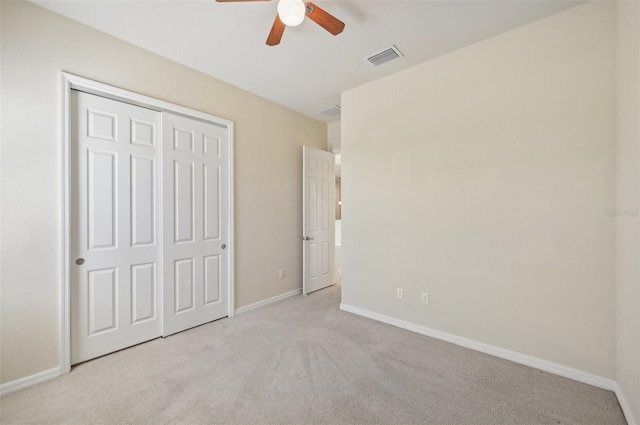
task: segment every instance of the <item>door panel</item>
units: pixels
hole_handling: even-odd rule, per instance
[[[227,316],[228,312],[228,228],[222,223],[228,223],[227,210],[229,204],[228,181],[229,138],[226,128],[181,116],[165,113],[163,117],[164,157],[165,170],[171,170],[163,175],[166,191],[164,210],[166,215],[164,233],[175,236],[164,244],[166,276],[172,277],[165,280],[164,287],[165,314],[164,319],[164,336]]]
[[[131,143],[133,144],[152,148],[156,146],[156,139],[155,135],[156,127],[154,123],[141,121],[135,119],[131,119]]]
[[[160,124],[160,113],[98,96],[71,91],[71,106],[71,233],[71,363],[75,364],[160,336],[161,328],[158,312],[160,273],[157,262],[160,255],[158,240],[158,211],[160,206],[155,192],[158,179],[157,160],[159,156],[156,130]]]
[[[204,305],[220,301],[221,283],[220,273],[221,271],[221,259],[219,255],[204,257],[204,276],[205,280],[204,285],[205,290],[204,297]]]
[[[132,272],[132,283],[131,287],[132,311],[131,315],[132,319],[132,324],[136,324],[148,320],[152,320],[156,318],[156,278],[155,263],[135,265],[131,266]]]
[[[131,234],[132,246],[138,246],[151,244],[155,244],[155,178],[156,174],[155,169],[155,159],[150,157],[144,157],[132,155],[131,160]]]
[[[88,219],[89,249],[110,248],[116,248],[116,213],[115,209],[116,205],[116,157],[115,153],[88,150],[88,190],[87,194],[88,200]]]
[[[175,260],[175,295],[176,299],[175,304],[175,312],[177,313],[195,308],[194,307],[194,258]]]
[[[88,130],[87,134],[90,138],[107,140],[117,142],[117,115],[105,112],[101,112],[91,109],[87,109],[88,123]]]
[[[109,331],[116,330],[118,326],[118,319],[117,315],[118,311],[117,294],[117,268],[112,269],[89,271],[88,286],[89,291],[88,302],[89,324],[89,335],[93,336],[99,333]]]
[[[335,209],[333,204],[335,187],[335,162],[334,155],[328,152],[304,146],[303,151],[303,293],[307,294],[333,284],[333,255],[335,242],[334,225],[334,219]]]
[[[204,186],[204,240],[219,240],[220,236],[219,232],[220,226],[220,196],[221,192],[220,183],[220,167],[203,164]]]
[[[173,202],[175,239],[175,243],[186,242],[193,242],[194,214],[194,162],[174,161],[173,166],[174,171],[173,188],[174,198]]]

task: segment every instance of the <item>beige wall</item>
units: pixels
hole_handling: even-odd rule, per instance
[[[2,249],[1,382],[6,382],[58,366],[58,338],[60,247],[60,170],[59,109],[60,71],[65,71],[235,121],[236,254],[236,307],[242,306],[301,287],[301,145],[326,148],[326,125],[203,74],[24,2],[2,2],[2,100]],[[287,269],[286,279],[278,279],[279,268]]]
[[[615,4],[602,2],[585,4],[354,89],[342,95],[343,217],[343,303],[536,357],[609,378],[616,378],[615,219],[603,211],[615,207],[616,63]],[[429,307],[419,303],[422,290],[432,295]],[[396,300],[396,287],[404,288],[404,300]]]
[[[638,214],[640,207],[640,2],[621,2],[618,6],[618,131],[617,158],[617,199],[616,208],[619,215],[615,219],[617,227],[616,252],[617,264],[617,379],[634,413],[636,420],[640,420],[640,218]]]

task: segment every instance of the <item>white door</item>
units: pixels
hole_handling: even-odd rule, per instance
[[[165,281],[164,286],[164,336],[228,316],[229,249],[229,205],[230,201],[228,160],[229,156],[228,128],[181,116],[163,113],[164,194],[165,234],[164,253]]]
[[[160,336],[161,328],[159,291],[161,287],[160,240],[160,205],[156,190],[159,180],[158,162],[160,145],[158,138],[160,119],[159,112],[72,90],[71,97],[71,185],[71,299],[71,364],[78,363]]]
[[[335,237],[334,231],[335,201],[335,159],[332,153],[305,146],[303,146],[303,295],[324,288],[333,284],[334,253]]]

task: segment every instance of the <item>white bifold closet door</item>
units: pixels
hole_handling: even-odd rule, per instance
[[[229,141],[228,128],[191,118],[153,110],[73,90],[71,94],[71,207],[70,228],[71,280],[71,363],[75,364],[161,336],[169,335],[228,315],[229,255]]]
[[[228,227],[228,205],[229,201],[228,184],[228,133],[226,128],[209,123],[163,112],[164,168],[164,186],[166,195],[164,199],[164,269],[165,273],[164,296],[164,335],[175,333],[228,315]]]
[[[71,237],[70,246],[71,260],[71,362],[74,364],[154,338],[161,335],[161,306],[159,294],[161,278],[159,209],[160,205],[156,190],[159,182],[158,164],[160,155],[159,133],[161,116],[159,112],[72,90],[71,97],[71,165]]]

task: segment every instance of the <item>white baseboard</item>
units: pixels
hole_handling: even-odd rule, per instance
[[[302,288],[284,293],[264,300],[241,307],[235,310],[235,315],[245,313],[249,311],[254,310],[279,301],[301,294]]]
[[[545,360],[477,341],[412,323],[342,303],[339,306],[341,310],[391,325],[420,334],[431,337],[511,361],[538,369],[614,392],[618,398],[621,407],[629,425],[637,425],[629,404],[617,382],[614,380]]]
[[[2,396],[15,392],[33,385],[53,379],[60,376],[60,368],[58,367],[47,370],[0,385],[0,396]]]
[[[639,425],[631,409],[631,407],[627,398],[620,387],[618,383],[616,383],[615,393],[628,425]]]

